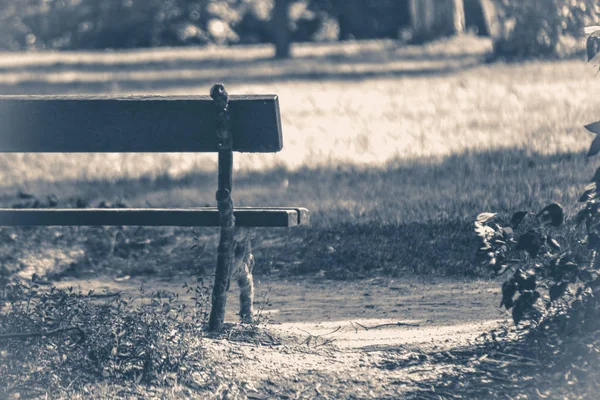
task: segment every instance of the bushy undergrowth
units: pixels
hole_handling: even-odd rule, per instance
[[[551,394],[578,392],[575,396],[569,393],[569,398],[584,398],[598,390],[595,368],[599,360],[600,328],[600,253],[600,169],[599,167],[579,199],[580,206],[572,221],[565,222],[564,207],[554,202],[538,212],[518,211],[508,219],[493,213],[482,213],[476,218],[475,229],[480,241],[477,257],[481,265],[489,269],[496,275],[509,275],[502,287],[501,305],[511,311],[515,325],[525,328],[523,337],[511,351],[520,351],[534,361],[528,384],[521,378],[518,386],[505,378],[511,385],[508,389],[528,387],[542,399]],[[600,154],[600,122],[585,126],[589,131],[596,134],[588,152],[588,158]],[[598,52],[598,34],[600,27],[595,26],[588,29],[592,33],[587,42],[588,60],[594,59]],[[511,377],[520,372],[513,370]]]
[[[599,316],[597,302],[588,296],[589,301],[584,301],[584,309],[589,318],[583,320],[566,313],[547,318],[536,329],[528,330],[501,328],[481,336],[474,345],[447,351],[429,353],[423,358],[432,362],[454,364],[456,368],[451,372],[428,378],[418,384],[418,388],[407,393],[406,399],[432,398],[437,395],[443,398],[488,399],[569,399],[574,400],[595,398],[600,388],[600,384],[597,366],[600,361],[600,353],[597,348],[600,343]]]
[[[157,386],[170,386],[179,382],[185,382],[190,373],[190,363],[203,358],[200,343],[207,314],[208,289],[200,283],[194,287],[185,286],[193,293],[194,304],[190,306],[180,303],[176,295],[158,292],[149,296],[141,289],[139,298],[124,298],[118,295],[87,293],[75,290],[43,289],[37,284],[35,275],[30,284],[16,281],[4,287],[0,300],[0,399],[19,393],[25,394],[29,391],[44,391],[58,395],[87,383],[105,380],[115,384],[151,384]]]
[[[503,284],[501,306],[511,310],[515,325],[525,320],[538,323],[548,316],[555,318],[574,319],[574,325],[584,325],[586,313],[596,315],[600,312],[600,304],[595,297],[600,290],[600,168],[598,168],[578,201],[583,204],[575,215],[573,223],[567,228],[562,241],[557,239],[552,229],[563,226],[566,213],[560,204],[552,203],[536,213],[529,211],[518,211],[509,219],[503,219],[495,213],[481,213],[475,222],[475,229],[480,241],[477,257],[480,264],[498,276],[509,272],[510,277]],[[599,26],[585,28],[590,34],[586,44],[588,61],[593,60],[600,51],[598,44]],[[587,156],[592,157],[600,154],[600,122],[588,124],[585,128],[596,135],[591,144]]]

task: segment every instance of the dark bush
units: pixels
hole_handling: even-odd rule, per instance
[[[89,0],[60,0],[48,1],[24,0],[16,2],[5,0],[0,0],[0,49],[99,49],[189,45],[273,42],[270,23],[273,0]],[[290,30],[294,41],[310,41],[321,26],[325,14],[316,13],[308,8],[309,1],[292,1]]]
[[[57,0],[46,2],[25,0],[18,2],[0,1],[0,48],[11,49],[28,48],[84,49],[143,47],[169,45],[203,44],[212,42],[221,43],[237,42],[237,36],[231,27],[242,19],[242,14],[248,7],[247,2],[237,1],[184,0]]]
[[[341,39],[354,38],[358,39],[377,38],[397,38],[399,29],[408,27],[410,23],[409,0],[373,0],[369,1],[355,0],[311,0],[310,5],[312,9],[326,14],[338,20],[339,26],[339,35]]]
[[[500,31],[494,39],[494,55],[504,57],[543,57],[564,55],[568,51],[563,44],[570,38],[583,37],[585,26],[597,24],[600,14],[600,4],[594,0],[532,0],[528,1],[516,0],[496,0]]]

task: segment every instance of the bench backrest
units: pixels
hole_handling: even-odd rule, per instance
[[[215,106],[210,96],[127,97],[121,98],[66,96],[0,96],[0,152],[217,152],[217,123]],[[282,150],[282,136],[278,100],[277,95],[231,95],[229,99],[229,110],[231,117],[231,130],[233,137],[233,151],[244,152],[276,152]]]
[[[232,184],[232,151],[245,152],[276,152],[282,150],[282,135],[277,95],[233,96],[229,97],[227,114],[225,118],[210,96],[163,97],[130,97],[122,98],[67,96],[0,96],[0,152],[219,152],[218,193],[231,196]],[[186,209],[0,209],[0,226],[35,225],[118,225],[173,226],[222,226],[219,209],[209,207],[195,207]],[[308,210],[301,208],[259,208],[235,208],[236,226],[251,227],[287,227],[308,224]],[[218,142],[224,120],[232,135],[233,149],[219,149]]]

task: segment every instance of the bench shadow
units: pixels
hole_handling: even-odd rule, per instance
[[[381,168],[334,166],[289,171],[283,168],[260,172],[234,174],[234,205],[239,206],[303,206],[311,210],[311,225],[307,227],[257,229],[256,249],[257,273],[283,275],[314,274],[337,279],[346,279],[379,275],[397,277],[407,274],[434,274],[464,276],[487,276],[476,264],[474,257],[477,242],[472,223],[479,212],[496,212],[505,218],[520,210],[539,210],[553,201],[565,205],[568,217],[577,211],[577,200],[596,167],[587,161],[584,153],[534,154],[520,148],[455,154],[439,160],[399,160]],[[124,201],[129,207],[187,207],[213,205],[217,178],[213,172],[196,172],[177,179],[166,177],[111,181],[33,182],[28,184],[29,190],[42,200],[51,194],[58,194],[66,206],[80,203],[96,207],[101,201]],[[200,263],[207,272],[213,268],[218,228],[137,228],[133,227],[136,237],[173,236],[178,244],[189,243],[178,247],[178,272],[196,270],[199,256],[189,250],[196,237],[206,241]],[[152,268],[155,273],[169,275],[174,267],[167,257],[161,257],[161,241],[157,239],[151,253],[160,259]],[[137,264],[135,253],[146,251],[143,247],[124,251],[130,273],[148,267],[149,257]],[[9,207],[18,202],[17,191],[5,188],[0,204]],[[555,234],[560,243],[569,233],[559,230]],[[85,236],[84,228],[76,228],[74,235]],[[163,242],[170,250],[174,246],[170,239]]]

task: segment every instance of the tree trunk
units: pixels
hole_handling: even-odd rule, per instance
[[[410,8],[411,23],[414,41],[424,41],[443,36],[447,36],[462,33],[465,29],[464,0],[410,0]]]
[[[276,48],[276,58],[290,58],[291,36],[289,14],[289,0],[275,0],[274,10],[272,20],[273,31],[275,48]]]
[[[498,18],[498,14],[495,5],[492,0],[480,0],[480,3],[484,18],[486,22],[489,35],[493,38],[494,41],[497,41],[502,33],[502,29],[501,24]]]
[[[435,0],[411,0],[410,3],[411,25],[413,32],[413,38],[424,38],[432,34],[435,17]]]
[[[464,4],[464,0],[452,0],[451,4],[452,8],[453,21],[452,34],[459,34],[464,33],[466,29],[465,14]]]

